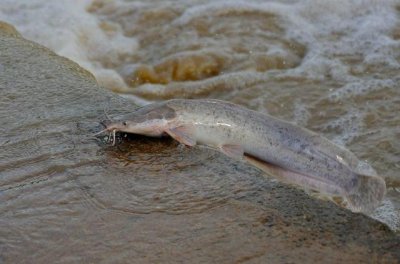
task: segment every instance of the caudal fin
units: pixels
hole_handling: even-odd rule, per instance
[[[344,205],[342,199],[339,203],[333,199],[332,200],[339,205],[345,207],[354,212],[358,212],[369,213],[379,206],[386,192],[386,185],[384,180],[377,176],[364,175],[359,173],[352,174],[357,183],[355,187],[350,190],[346,190],[343,186],[330,182],[323,178],[313,177],[286,170],[277,166],[245,154],[244,157],[245,160],[269,174],[279,179],[284,182],[297,185],[305,188],[314,190],[319,192],[326,197],[344,198]]]
[[[355,189],[349,194],[345,196],[347,202],[347,206],[351,211],[356,212],[371,213],[381,202],[386,192],[386,186],[385,181],[381,178],[377,176],[371,176],[358,174],[359,183]]]

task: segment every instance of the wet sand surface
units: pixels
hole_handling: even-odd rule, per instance
[[[186,148],[169,139],[152,139],[141,137],[122,138],[118,146],[108,146],[104,139],[90,136],[102,128],[100,121],[104,119],[104,108],[111,114],[125,113],[134,108],[133,104],[99,87],[92,75],[75,64],[34,43],[25,40],[6,25],[0,25],[0,87],[1,91],[0,114],[2,125],[0,129],[0,262],[7,263],[221,263],[302,263],[306,262],[353,263],[400,262],[400,236],[381,223],[359,214],[354,214],[330,203],[312,198],[302,191],[273,181],[251,166],[233,161],[217,152],[201,147]]]

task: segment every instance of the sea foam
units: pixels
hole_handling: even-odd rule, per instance
[[[76,62],[94,74],[99,82],[107,86],[111,89],[115,87],[122,88],[126,86],[119,74],[99,61],[107,61],[111,64],[120,62],[118,58],[133,55],[137,49],[138,45],[135,38],[129,38],[124,36],[118,26],[114,24],[110,25],[103,23],[94,16],[86,11],[87,6],[92,2],[89,0],[62,0],[58,1],[30,0],[15,1],[11,0],[2,0],[0,7],[0,19],[15,26],[24,37],[46,46],[60,55],[68,58]]]
[[[202,17],[215,18],[218,22],[218,17],[232,13],[238,14],[251,12],[275,16],[284,32],[285,38],[295,40],[306,46],[307,51],[298,67],[284,69],[277,74],[288,76],[299,76],[319,80],[331,78],[341,82],[359,82],[350,71],[358,70],[348,65],[346,59],[359,59],[359,71],[365,72],[367,68],[382,65],[399,70],[400,42],[392,37],[392,31],[399,23],[395,2],[390,0],[378,1],[373,0],[333,1],[308,0],[304,1],[225,1],[203,2],[192,5],[182,2],[181,12],[171,23],[170,27],[184,27],[192,21]],[[129,84],[125,83],[120,69],[136,63],[129,60],[142,50],[135,35],[127,34],[118,22],[112,21],[112,12],[124,15],[123,10],[147,10],[156,6],[138,1],[96,1],[96,4],[105,6],[100,14],[91,13],[87,10],[94,2],[90,0],[62,0],[58,1],[30,0],[13,1],[3,0],[0,6],[0,19],[12,24],[27,38],[35,41],[76,62],[93,73],[100,83],[115,91],[126,91]],[[290,56],[290,52],[278,45],[272,46],[265,52],[266,56],[270,56],[274,49],[281,56]]]

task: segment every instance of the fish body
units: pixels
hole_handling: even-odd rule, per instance
[[[118,118],[115,122],[107,126],[107,131],[119,131],[154,136],[160,136],[167,134],[185,145],[192,146],[199,144],[205,145],[219,150],[234,159],[245,160],[284,181],[316,190],[329,195],[345,197],[351,210],[366,212],[373,210],[381,201],[386,191],[385,181],[374,174],[366,175],[358,169],[360,162],[354,154],[344,148],[337,145],[318,134],[289,122],[239,106],[235,104],[218,100],[206,99],[194,100],[174,99],[167,101],[153,104],[140,108],[132,113]]]

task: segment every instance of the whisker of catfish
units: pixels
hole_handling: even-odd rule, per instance
[[[114,129],[113,132],[113,146],[115,146],[116,138],[116,129]]]
[[[103,129],[105,130],[102,130],[92,135],[92,136],[96,136],[105,132],[109,130],[107,129]]]

